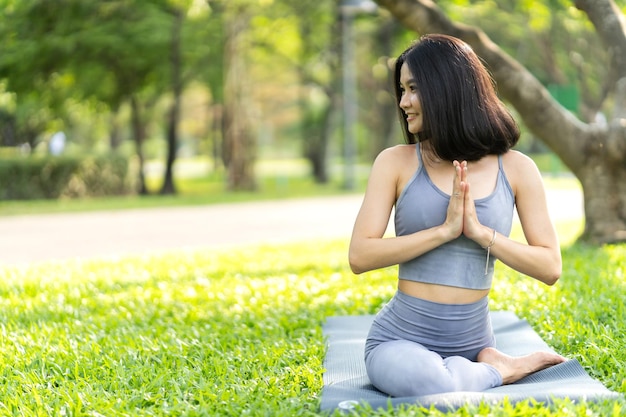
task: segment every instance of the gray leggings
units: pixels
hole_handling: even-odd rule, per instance
[[[487,297],[471,304],[453,305],[436,303],[413,297],[398,291],[389,303],[378,313],[368,335],[365,347],[365,363],[369,379],[376,388],[394,397],[417,396],[457,391],[482,391],[502,384],[502,378],[498,371],[488,364],[475,362],[477,355],[483,348],[496,346],[490,320]]]

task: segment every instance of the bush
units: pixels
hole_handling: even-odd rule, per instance
[[[82,160],[75,175],[71,179],[64,190],[61,196],[70,197],[93,197],[128,194],[131,188],[128,181],[129,163],[127,159],[116,154],[109,154],[109,155],[87,158]]]
[[[62,196],[71,198],[127,194],[131,190],[127,180],[129,162],[123,157],[116,154],[98,156],[77,158],[73,157],[35,157],[0,159],[0,200],[56,199]]]

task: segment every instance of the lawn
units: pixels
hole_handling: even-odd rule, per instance
[[[346,262],[347,240],[332,240],[292,244],[243,246],[235,250],[172,254],[155,257],[129,257],[121,260],[50,263],[0,269],[0,347],[2,365],[0,415],[41,416],[317,416],[325,349],[321,325],[331,315],[375,313],[394,291],[396,268],[389,268],[357,276],[350,272]],[[564,269],[560,283],[548,288],[499,265],[492,296],[492,309],[508,309],[527,319],[542,337],[562,354],[579,360],[590,374],[611,389],[626,394],[626,306],[626,244],[598,248],[576,245],[563,247]],[[626,403],[622,400],[593,404],[559,401],[551,406],[525,404],[466,407],[455,414],[466,416],[618,416],[626,413]],[[442,414],[415,406],[393,412],[380,411],[377,415],[421,416]],[[580,228],[580,222],[567,222],[557,225],[566,246]]]
[[[317,416],[322,383],[325,344],[321,327],[326,317],[333,315],[374,313],[394,294],[396,267],[354,276],[347,266],[347,240],[321,240],[294,244],[241,246],[236,249],[125,258],[115,261],[52,262],[21,267],[0,267],[0,345],[2,373],[0,380],[0,416]],[[494,281],[491,308],[511,310],[527,320],[547,342],[564,355],[579,360],[590,374],[615,391],[626,394],[626,311],[626,244],[598,248],[571,244],[581,229],[580,220],[557,223],[563,245],[564,267],[561,282],[548,288],[499,265]],[[321,188],[300,176],[263,175],[260,194],[223,193],[221,179],[211,177],[180,179],[183,197],[120,198],[91,201],[31,202],[0,202],[0,215],[198,204],[266,198],[279,198],[342,192],[336,184]],[[456,416],[617,416],[626,414],[625,400],[594,404],[559,401],[549,407],[542,404],[497,405],[461,408]],[[415,406],[400,410],[361,413],[367,415],[425,416],[442,414]],[[549,187],[579,186],[574,179],[558,177],[546,179]],[[519,239],[521,232],[517,225],[512,234]]]

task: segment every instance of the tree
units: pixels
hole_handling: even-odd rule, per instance
[[[181,110],[184,92],[192,81],[206,78],[203,73],[207,63],[211,63],[215,55],[215,44],[220,41],[214,37],[212,44],[206,45],[204,39],[213,37],[214,32],[212,24],[210,5],[202,0],[167,0],[162,6],[164,11],[171,18],[168,71],[165,71],[169,77],[169,86],[165,86],[164,91],[170,90],[171,98],[166,118],[166,132],[167,154],[163,183],[160,190],[160,194],[176,194],[173,172],[173,166],[177,156],[179,141],[179,126],[182,115]]]
[[[4,108],[0,107],[0,146],[21,146],[25,149],[33,150],[37,145],[38,140],[41,134],[51,122],[52,116],[41,106],[42,98],[40,94],[35,92],[13,97],[13,106],[7,106],[6,102]],[[5,106],[12,107],[8,110]]]
[[[507,54],[480,29],[453,21],[431,0],[375,0],[378,4],[387,9],[405,26],[421,34],[438,32],[458,37],[469,43],[477,53],[487,64],[497,84],[500,95],[513,105],[528,128],[555,152],[580,181],[583,189],[585,213],[585,229],[581,239],[596,244],[626,241],[626,175],[626,25],[624,17],[612,0],[578,0],[575,6],[585,13],[593,25],[600,40],[608,52],[606,65],[610,68],[610,81],[607,85],[606,99],[613,98],[614,102],[613,112],[607,124],[582,121],[557,102],[548,91],[524,66]],[[579,51],[582,56],[586,51]]]
[[[370,58],[377,59],[372,65],[372,72],[366,78],[359,73],[361,90],[370,92],[369,94],[363,95],[359,101],[361,107],[367,116],[363,118],[370,136],[368,140],[369,146],[365,146],[368,159],[373,161],[380,151],[394,144],[401,133],[397,122],[397,114],[395,102],[393,95],[393,72],[389,65],[389,57],[394,55],[394,45],[407,43],[399,41],[406,35],[406,30],[391,16],[387,13],[379,13],[375,22],[375,29],[372,35],[373,44],[369,46],[375,56]]]
[[[184,19],[184,11],[173,6],[170,12],[173,19],[170,47],[170,74],[172,94],[172,101],[169,108],[167,116],[167,131],[166,135],[167,147],[167,153],[163,183],[160,192],[162,194],[175,194],[176,190],[173,178],[173,166],[175,161],[179,139],[178,138],[178,126],[180,118],[181,99],[184,87],[184,82],[182,76],[181,35]]]
[[[199,74],[200,81],[206,85],[210,94],[209,111],[212,117],[212,125],[210,131],[211,155],[214,162],[212,170],[217,171],[221,162],[224,166],[222,146],[224,131],[223,111],[224,97],[224,89],[223,85],[225,68],[224,67],[224,54],[225,32],[226,26],[224,22],[224,8],[223,1],[219,0],[208,0],[209,12],[207,21],[204,26],[206,33],[198,38],[205,49],[208,49],[207,63]]]
[[[229,190],[254,190],[257,186],[254,171],[254,162],[256,158],[256,139],[253,134],[250,118],[249,94],[250,94],[247,70],[247,52],[248,48],[247,37],[251,16],[250,5],[243,1],[231,1],[226,4],[225,10],[226,38],[224,50],[225,79],[224,84],[224,155],[228,173],[227,184]]]
[[[146,134],[147,112],[160,96],[164,87],[159,82],[163,77],[157,75],[165,65],[161,50],[167,50],[171,31],[167,30],[171,23],[168,14],[164,12],[162,0],[121,2],[102,2],[90,0],[62,0],[53,3],[43,0],[29,0],[15,3],[9,10],[9,17],[5,19],[4,38],[11,40],[4,44],[3,59],[0,65],[0,77],[7,79],[7,89],[16,93],[18,98],[34,92],[33,83],[49,87],[52,79],[59,78],[70,80],[72,93],[76,98],[84,99],[94,98],[114,109],[119,108],[122,103],[129,102],[132,109],[131,124],[139,161],[139,193],[147,193],[143,171],[143,152],[142,147]],[[54,108],[59,109],[63,104],[57,104]]]
[[[316,182],[325,183],[329,182],[328,150],[334,124],[333,114],[340,110],[340,50],[341,46],[340,15],[334,2],[310,0],[290,5],[297,21],[301,44],[295,65],[301,84],[300,94],[298,102],[301,116],[300,124],[304,154],[311,166],[312,173]]]
[[[264,89],[255,89],[260,109],[271,116],[289,109],[289,115],[283,119],[278,134],[301,139],[302,154],[309,162],[314,179],[319,183],[325,183],[329,180],[328,159],[328,150],[340,101],[340,57],[341,36],[336,0],[301,0],[297,2],[284,1],[264,2],[272,5],[263,9],[263,13],[255,13],[250,25],[252,57],[255,67],[252,71],[257,82],[263,84]],[[268,118],[264,124],[272,128],[275,121]],[[274,130],[270,134],[274,139]],[[278,72],[282,77],[275,77]]]
[[[185,86],[198,73],[199,65],[206,53],[202,51],[202,43],[193,37],[202,30],[203,10],[208,8],[202,0],[161,0],[114,2],[102,2],[91,0],[60,0],[55,4],[40,0],[25,0],[8,8],[9,16],[4,19],[6,23],[0,32],[9,41],[4,44],[3,59],[0,65],[0,77],[6,78],[8,88],[16,94],[18,103],[35,94],[50,96],[55,86],[54,79],[65,80],[64,98],[51,106],[53,113],[63,113],[64,102],[69,97],[85,102],[96,100],[107,105],[115,115],[124,104],[129,104],[131,113],[130,124],[139,163],[139,194],[147,194],[147,189],[143,172],[143,143],[148,134],[147,128],[154,108],[162,97],[171,95],[166,121],[167,155],[162,194],[174,194],[173,167],[178,146],[178,129],[182,96]],[[118,127],[113,124],[111,130],[113,138]]]

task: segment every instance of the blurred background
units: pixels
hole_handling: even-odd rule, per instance
[[[0,155],[0,200],[76,199],[109,196],[177,195],[209,202],[229,192],[272,192],[276,195],[294,195],[307,192],[339,192],[362,189],[372,160],[383,148],[402,142],[392,92],[390,62],[420,34],[405,29],[389,12],[369,1],[313,0],[0,0]],[[560,103],[585,122],[603,119],[602,81],[607,70],[605,54],[584,14],[566,1],[443,1],[437,3],[451,19],[480,27],[507,52],[532,72]],[[524,127],[519,149],[532,155],[545,175],[569,175],[561,161]]]

